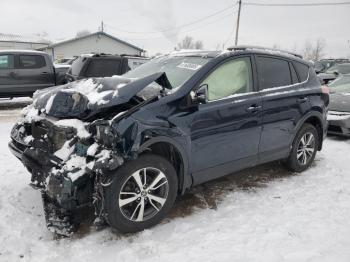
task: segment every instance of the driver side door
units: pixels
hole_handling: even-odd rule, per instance
[[[200,86],[207,85],[208,90],[207,95],[207,102],[199,105],[197,110],[194,114],[190,129],[191,133],[191,159],[194,184],[199,184],[204,182],[256,164],[257,163],[262,121],[261,116],[262,100],[255,85],[256,76],[252,66],[252,57],[248,56],[226,60],[209,73],[201,83]]]

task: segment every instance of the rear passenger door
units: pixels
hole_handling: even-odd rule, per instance
[[[46,88],[55,85],[55,79],[53,67],[45,58],[46,57],[42,55],[24,54],[17,54],[16,57],[16,72],[17,84],[16,92],[23,93],[32,93],[39,89]]]
[[[308,77],[304,75],[304,79],[299,78],[292,61],[278,57],[257,55],[256,61],[258,76],[259,90],[262,96],[263,109],[262,116],[262,131],[259,149],[259,158],[260,162],[267,162],[283,158],[288,156],[290,148],[289,147],[293,138],[295,127],[300,118],[304,115],[309,108],[309,104],[308,97],[303,95],[301,88],[304,84],[303,82]],[[303,66],[308,66],[299,64]]]

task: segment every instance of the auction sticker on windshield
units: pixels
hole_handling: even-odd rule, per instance
[[[184,62],[183,62],[176,67],[186,69],[193,70],[198,70],[202,65],[190,63]]]

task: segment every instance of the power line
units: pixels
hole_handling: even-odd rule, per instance
[[[306,6],[304,7],[311,6],[330,6],[345,5],[349,5],[350,3],[350,2],[336,2],[312,3],[287,3],[283,4],[273,3],[266,3],[248,2],[244,2],[241,4],[245,5],[256,6],[261,6],[280,7],[286,6],[291,7],[297,7]]]
[[[236,12],[232,12],[228,14],[220,17],[220,18],[205,24],[194,28],[179,32],[181,33],[185,33],[197,30],[207,26],[213,24],[226,18],[233,15]],[[164,39],[164,36],[160,36],[162,37],[146,38],[131,38],[127,37],[124,39],[131,40],[151,40]],[[178,34],[177,31],[176,33],[168,34],[168,36],[173,36]],[[161,33],[160,31],[159,33]]]
[[[108,24],[104,24],[111,28],[115,30],[127,33],[138,34],[153,34],[162,33],[170,31],[174,31],[174,30],[193,25],[208,19],[215,16],[223,13],[234,7],[238,4],[238,2],[234,4],[226,7],[223,9],[217,11],[209,15],[193,21],[188,23],[183,24],[172,28],[168,28],[163,30],[153,31],[142,31],[144,32],[138,31],[130,31],[122,29],[112,26]]]

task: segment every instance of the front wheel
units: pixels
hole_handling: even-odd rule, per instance
[[[313,162],[317,152],[319,144],[319,137],[318,133],[316,129],[313,125],[309,124],[304,124],[297,134],[293,142],[292,147],[289,158],[287,160],[287,167],[291,170],[297,172],[301,172],[307,169]]]
[[[164,158],[156,155],[141,155],[138,159],[127,162],[116,171],[112,183],[106,189],[105,199],[107,215],[107,220],[110,226],[123,233],[129,233],[141,231],[157,224],[163,219],[172,207],[177,195],[178,184],[176,171],[170,162]]]

